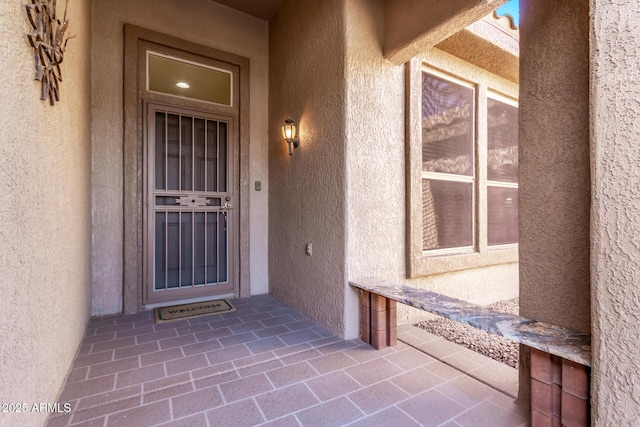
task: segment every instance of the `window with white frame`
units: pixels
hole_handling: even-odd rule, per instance
[[[408,189],[409,277],[517,261],[518,221],[518,128],[517,85],[511,85],[486,72],[471,72],[456,76],[412,60],[408,70],[408,156],[407,181]]]

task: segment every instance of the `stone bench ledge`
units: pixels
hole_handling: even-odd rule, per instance
[[[349,282],[352,286],[419,309],[466,324],[493,334],[498,335],[540,350],[586,366],[590,366],[591,360],[591,335],[555,325],[516,315],[494,311],[485,307],[429,291],[402,285],[398,285],[386,280],[375,278],[368,278]]]

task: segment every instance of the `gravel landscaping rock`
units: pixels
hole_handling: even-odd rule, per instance
[[[452,320],[440,317],[438,317],[432,320],[422,321],[415,326],[442,337],[452,342],[459,344],[493,359],[512,367],[517,368],[519,353],[519,344],[510,340]],[[515,314],[519,314],[519,301],[517,298],[512,300],[500,301],[487,306],[493,310],[508,313]]]

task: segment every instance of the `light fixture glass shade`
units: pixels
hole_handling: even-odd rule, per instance
[[[296,126],[292,124],[293,123],[289,120],[285,122],[286,124],[282,126],[282,131],[284,139],[288,140],[290,139],[294,139],[296,136]]]
[[[296,127],[293,123],[293,121],[290,117],[285,120],[285,125],[282,126],[282,131],[283,137],[288,146],[289,155],[293,155],[293,149],[298,147],[299,143],[296,133]]]

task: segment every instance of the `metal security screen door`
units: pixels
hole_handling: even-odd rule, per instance
[[[145,304],[224,294],[234,292],[233,253],[235,219],[233,213],[234,202],[233,163],[233,119],[162,106],[148,104],[146,148],[147,152],[146,249],[146,287]]]

